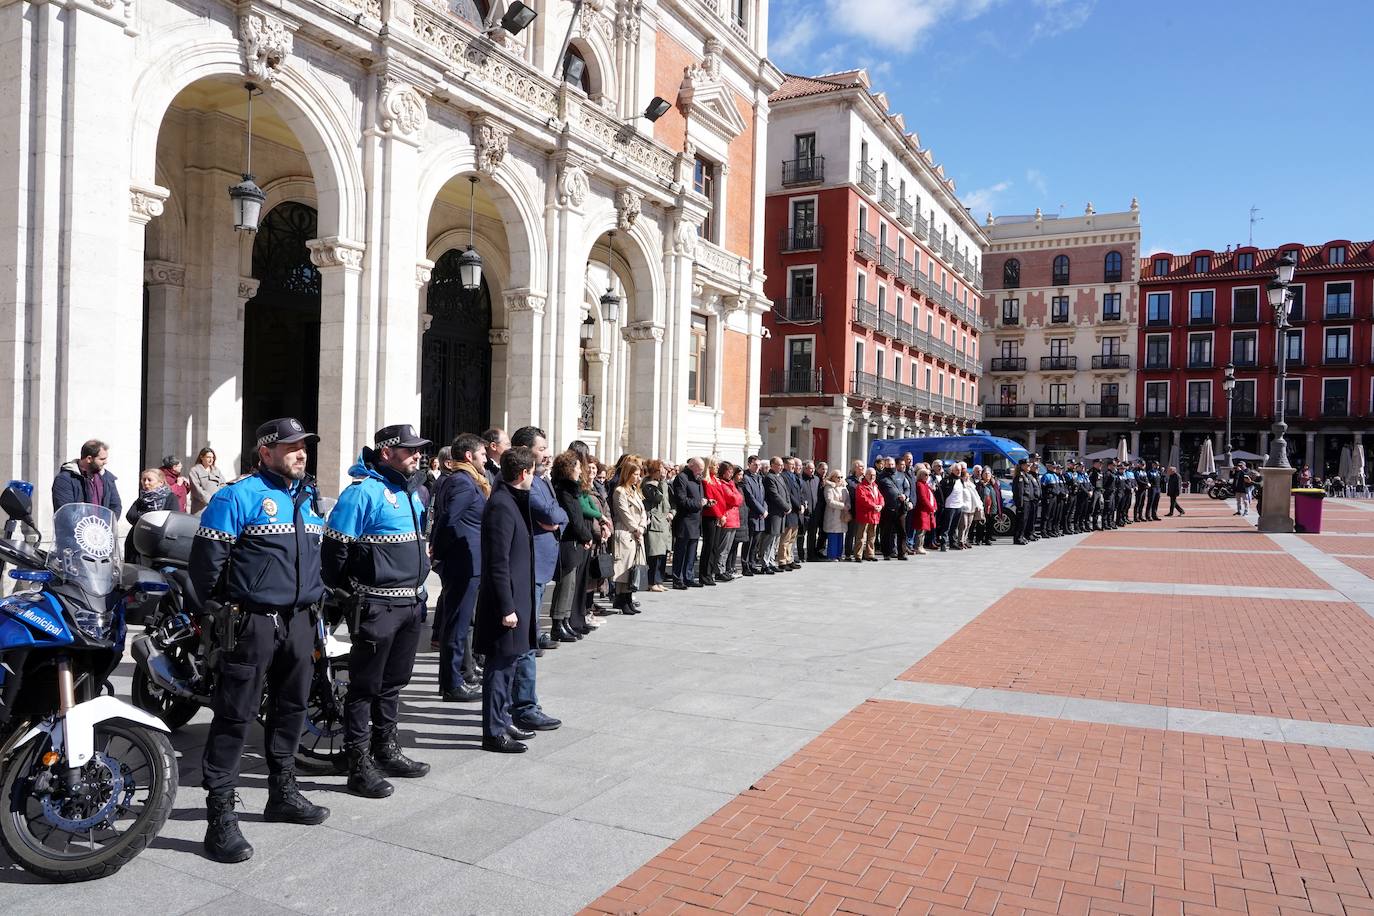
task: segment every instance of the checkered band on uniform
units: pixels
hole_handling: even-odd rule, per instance
[[[274,444],[280,437],[280,434],[276,432],[272,432],[258,439],[256,443],[258,447],[266,446]]]
[[[271,524],[253,525],[245,526],[242,530],[242,535],[264,536],[290,534],[295,533],[295,526],[291,523],[279,523],[277,524]]]
[[[324,530],[324,526],[316,523],[305,523],[303,527],[306,534],[321,535]]]
[[[354,542],[356,538],[352,536],[336,530],[327,526],[324,530],[324,536],[345,544]]]
[[[222,531],[202,526],[197,529],[195,536],[219,541],[232,542],[236,540],[234,535]]]
[[[421,593],[421,589],[403,587],[395,588],[388,588],[374,587],[362,584],[356,580],[350,579],[350,583],[354,592],[362,596],[396,598],[418,598]]]
[[[395,544],[413,542],[418,540],[418,534],[413,531],[402,533],[376,534],[361,535],[357,539],[359,544]]]
[[[377,448],[397,446],[402,441],[402,437],[396,436],[381,441],[376,444]]]

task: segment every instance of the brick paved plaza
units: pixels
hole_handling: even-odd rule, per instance
[[[541,700],[566,726],[538,736],[522,758],[477,751],[477,707],[437,703],[434,655],[425,654],[406,698],[405,739],[435,770],[379,803],[341,793],[342,778],[308,778],[304,788],[334,813],[322,829],[261,823],[266,775],[256,746],[245,766],[245,831],[259,851],[245,866],[221,866],[203,858],[198,764],[205,714],[177,736],[182,784],[176,811],[155,846],[112,879],[84,886],[51,888],[6,864],[0,868],[0,912],[29,913],[99,905],[103,913],[551,913],[794,912],[1374,912],[1374,581],[1374,504],[1329,500],[1327,535],[1262,536],[1224,504],[1189,497],[1185,517],[1103,533],[882,564],[810,566],[798,573],[682,595],[649,596],[643,616],[613,619],[583,643],[548,653],[539,666]]]

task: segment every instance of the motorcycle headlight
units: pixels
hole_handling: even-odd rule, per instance
[[[102,641],[109,640],[114,616],[110,611],[83,608],[73,612],[72,617],[78,629],[89,638]]]

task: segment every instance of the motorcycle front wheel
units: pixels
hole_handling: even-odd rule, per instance
[[[29,872],[57,882],[78,882],[110,876],[140,853],[159,832],[174,806],[177,784],[177,769],[173,747],[164,733],[108,720],[95,726],[95,756],[81,769],[82,787],[71,790],[62,789],[53,768],[43,765],[43,757],[51,748],[50,739],[44,734],[12,754],[0,777],[0,798],[5,802],[0,814],[0,842],[15,862]]]

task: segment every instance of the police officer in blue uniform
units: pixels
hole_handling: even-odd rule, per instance
[[[1054,537],[1059,535],[1059,525],[1062,503],[1061,482],[1055,470],[1056,464],[1047,460],[1040,478],[1042,496],[1041,537]]]
[[[190,554],[191,601],[221,601],[222,632],[234,642],[222,641],[217,680],[211,702],[213,715],[203,752],[202,783],[207,792],[207,829],[204,844],[209,857],[221,862],[242,862],[254,852],[240,831],[234,810],[235,790],[248,725],[258,714],[266,681],[270,698],[265,717],[265,743],[269,774],[269,798],[263,820],[315,825],[328,818],[328,809],[310,803],[296,788],[294,757],[303,728],[312,673],[316,630],[312,611],[325,593],[320,574],[320,546],[324,522],[318,512],[316,486],[306,474],[306,444],[319,441],[295,419],[283,418],[263,424],[256,432],[257,472],[218,491],[203,512]]]
[[[1149,494],[1146,507],[1146,516],[1148,520],[1159,521],[1158,508],[1161,497],[1163,482],[1163,473],[1158,461],[1151,461],[1147,471],[1147,477],[1149,489]]]
[[[350,592],[355,602],[350,632],[352,645],[344,717],[344,740],[349,789],[362,797],[383,798],[392,795],[393,787],[382,775],[414,779],[428,774],[430,765],[407,758],[396,739],[399,693],[411,679],[426,603],[425,580],[431,570],[425,540],[425,506],[416,492],[421,451],[433,443],[416,435],[412,425],[387,426],[375,433],[373,448],[364,447],[348,472],[353,482],[343,490],[325,525],[321,572],[326,586]]]

